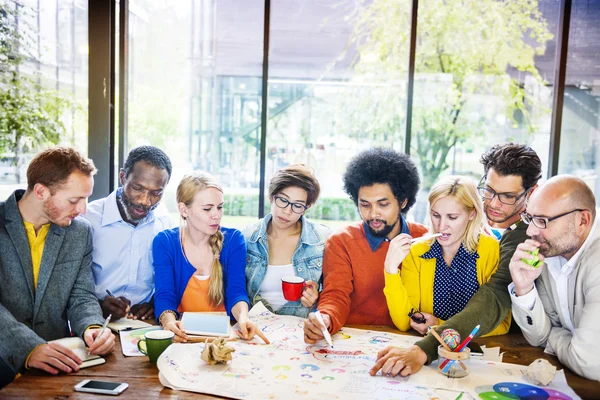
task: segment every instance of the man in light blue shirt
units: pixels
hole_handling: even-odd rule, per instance
[[[154,315],[153,297],[154,289],[154,274],[151,249],[153,238],[160,232],[173,226],[167,216],[156,215],[155,210],[161,200],[172,171],[171,161],[163,151],[153,146],[141,146],[131,150],[119,175],[122,186],[105,198],[94,201],[88,205],[86,214],[82,215],[92,224],[93,242],[93,262],[92,267],[95,283],[95,293],[100,302],[104,316],[112,315],[113,321],[126,316],[136,319],[151,319]]]

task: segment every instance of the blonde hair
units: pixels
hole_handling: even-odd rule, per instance
[[[477,193],[476,184],[472,179],[461,176],[446,176],[435,183],[431,189],[428,200],[430,209],[435,202],[442,198],[450,196],[454,198],[466,209],[469,214],[474,211],[476,214],[474,218],[468,221],[467,227],[462,242],[468,252],[472,253],[476,251],[478,246],[480,234],[484,231],[484,216],[482,203]]]
[[[176,196],[177,203],[183,203],[186,207],[190,207],[196,194],[199,192],[209,188],[214,188],[222,192],[224,192],[213,176],[208,173],[199,171],[195,171],[185,175],[177,187]],[[224,237],[219,227],[216,233],[212,235],[209,241],[214,257],[213,263],[210,275],[210,281],[208,297],[212,305],[216,307],[220,306],[224,301],[223,268],[220,262],[220,254],[223,244]],[[184,232],[187,225],[185,218],[180,214],[182,221],[180,221],[180,237],[183,251]]]

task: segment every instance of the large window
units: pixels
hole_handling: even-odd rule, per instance
[[[559,163],[559,173],[568,173],[581,177],[594,190],[598,207],[600,205],[600,61],[598,56],[600,52],[600,31],[598,20],[600,13],[600,2],[574,0],[570,28],[565,88]]]
[[[483,172],[479,159],[482,153],[495,144],[510,141],[531,144],[546,166],[549,143],[554,67],[555,38],[558,16],[558,3],[554,1],[533,2],[528,0],[506,2],[491,0],[469,2],[457,1],[425,0],[419,2],[418,29],[415,67],[416,71],[411,148],[411,154],[419,164],[422,178],[422,190],[414,210],[415,218],[420,221],[425,219],[429,189],[441,175],[450,174],[467,175],[478,181]]]
[[[342,177],[347,161],[359,151],[372,146],[391,146],[402,151],[404,145],[406,88],[408,57],[408,34],[410,2],[406,0],[395,1],[399,8],[407,10],[387,27],[392,31],[383,33],[379,29],[387,20],[370,6],[349,0],[327,2],[313,0],[309,1],[274,1],[271,8],[267,142],[267,160],[266,183],[280,167],[295,163],[309,164],[314,168],[322,188],[321,198],[307,215],[314,219],[323,219],[326,224],[336,227],[359,219],[355,206],[343,190]],[[382,48],[388,45],[388,55]]]
[[[159,2],[152,0],[130,0],[130,33],[128,149],[144,144],[154,145],[163,149],[170,155],[174,167],[173,176],[162,201],[176,221],[178,217],[175,196],[176,187],[185,173],[194,170],[207,171],[215,175],[224,187],[226,204],[223,224],[227,226],[242,227],[250,220],[255,220],[258,212],[259,158],[261,131],[261,104],[263,29],[264,6],[262,1],[219,1],[183,0]]]
[[[0,199],[4,200],[14,189],[26,187],[26,168],[35,153],[55,143],[73,146],[87,154],[87,97],[88,93],[87,68],[88,63],[87,14],[87,2],[80,0],[41,1],[37,0],[0,0],[2,34],[0,49],[0,132]]]

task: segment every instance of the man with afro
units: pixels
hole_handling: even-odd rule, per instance
[[[390,316],[384,294],[384,264],[399,266],[410,247],[411,238],[422,236],[428,230],[423,225],[409,222],[403,216],[415,202],[420,182],[416,166],[406,154],[399,153],[391,149],[373,148],[360,153],[350,161],[343,178],[345,189],[357,206],[363,222],[350,225],[330,236],[325,247],[323,263],[324,289],[321,294],[318,307],[326,327],[331,334],[336,333],[344,324],[394,325]],[[304,339],[308,344],[323,339],[322,326],[312,312],[304,324]]]

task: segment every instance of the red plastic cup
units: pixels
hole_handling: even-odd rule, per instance
[[[289,301],[297,301],[301,298],[304,287],[310,285],[307,285],[302,277],[294,276],[285,276],[281,278],[282,282],[282,288],[283,294],[285,299]]]

